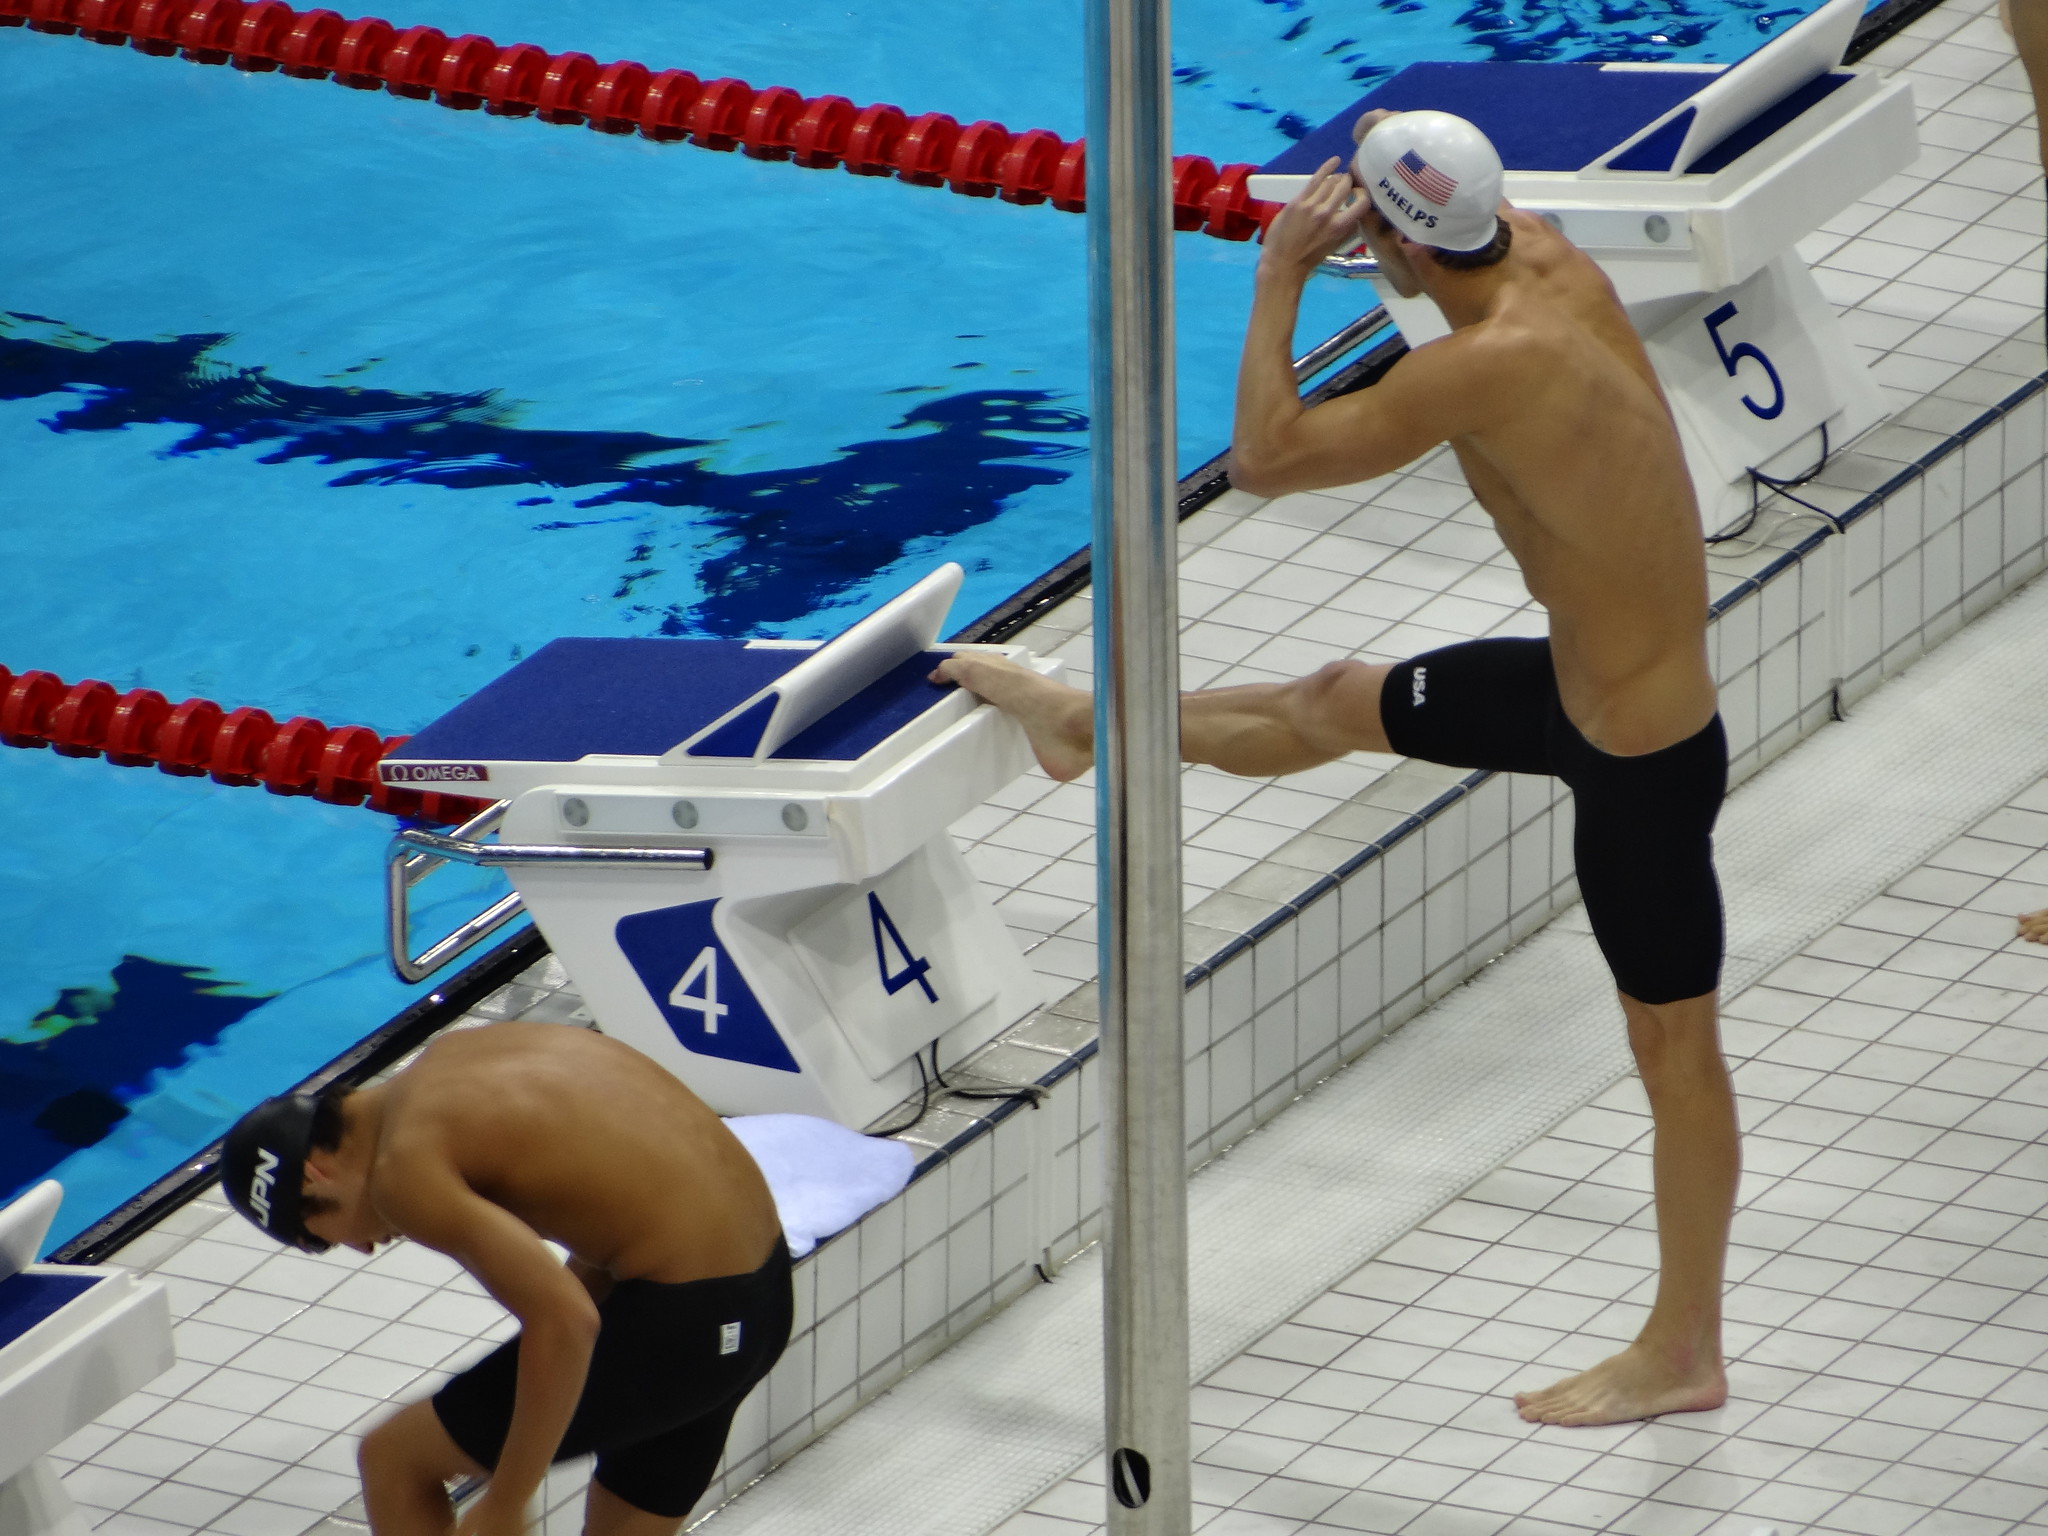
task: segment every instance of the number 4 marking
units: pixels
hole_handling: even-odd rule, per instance
[[[1751,342],[1741,342],[1731,348],[1724,343],[1719,328],[1738,314],[1734,302],[1727,302],[1705,317],[1704,323],[1727,375],[1735,378],[1738,363],[1746,358],[1754,360],[1762,366],[1774,389],[1774,398],[1768,407],[1759,404],[1746,394],[1741,397],[1744,404],[1754,415],[1762,419],[1774,419],[1782,413],[1786,399],[1783,384],[1775,368],[1765,354]]]
[[[703,947],[669,994],[668,1002],[671,1007],[698,1011],[703,1017],[705,1032],[710,1035],[718,1032],[718,1019],[728,1013],[729,1005],[718,1002],[718,952],[714,945]],[[693,993],[688,989],[701,979],[702,992]]]
[[[876,893],[871,891],[868,897],[876,956],[882,982],[887,993],[892,996],[914,982],[923,990],[929,1002],[937,1003],[937,995],[927,977],[931,961],[912,955]],[[892,973],[884,942],[885,935],[903,961],[903,968]]]

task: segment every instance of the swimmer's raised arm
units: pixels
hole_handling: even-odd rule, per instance
[[[585,1286],[522,1220],[471,1190],[446,1152],[411,1139],[414,1146],[385,1149],[371,1189],[375,1205],[397,1231],[454,1259],[521,1322],[517,1385],[510,1425],[488,1488],[460,1522],[463,1536],[524,1536],[526,1504],[541,1483],[581,1398],[600,1324],[598,1308]]]
[[[1324,257],[1361,232],[1361,203],[1349,176],[1331,159],[1271,224],[1257,271],[1253,306],[1238,378],[1230,476],[1234,486],[1260,496],[1353,483],[1399,468],[1447,439],[1478,429],[1505,414],[1504,383],[1509,370],[1496,345],[1458,333],[1413,351],[1376,386],[1304,409],[1293,371],[1291,353],[1302,287]]]

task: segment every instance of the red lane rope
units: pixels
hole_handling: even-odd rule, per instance
[[[889,176],[966,195],[1085,212],[1085,145],[1039,128],[1015,133],[995,121],[962,124],[945,113],[910,114],[887,102],[861,106],[836,95],[805,97],[785,86],[755,87],[733,77],[703,81],[685,69],[652,70],[630,59],[604,64],[579,51],[551,55],[531,43],[500,44],[475,33],[451,38],[433,26],[398,27],[377,17],[347,19],[332,10],[296,11],[281,0],[0,0],[0,26],[28,25],[43,33],[81,35],[93,41],[254,72],[274,71],[473,110],[670,141],[864,176]],[[1246,183],[1256,167],[1185,155],[1173,159],[1174,227],[1241,242],[1260,232],[1279,206],[1251,198]]]
[[[174,705],[157,691],[139,687],[120,694],[111,683],[88,678],[72,684],[47,671],[12,672],[0,665],[0,744],[21,748],[49,748],[67,757],[100,757],[124,767],[154,767],[173,776],[210,776],[221,785],[261,786],[278,795],[303,795],[337,805],[366,804],[375,811],[437,823],[456,823],[474,816],[490,802],[455,795],[385,785],[377,779],[376,763],[409,738],[384,736],[360,724],[331,728],[308,716],[280,722],[259,707],[230,708],[196,697]]]

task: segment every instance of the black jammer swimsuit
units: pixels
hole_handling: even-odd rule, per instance
[[[599,1306],[600,1325],[582,1398],[556,1452],[556,1461],[596,1452],[595,1481],[636,1509],[675,1519],[690,1514],[717,1469],[734,1414],[749,1391],[767,1375],[787,1344],[794,1316],[790,1253],[780,1235],[768,1260],[755,1272],[675,1284],[621,1280]],[[485,1468],[495,1467],[510,1425],[518,1374],[516,1337],[449,1382],[432,1399],[438,1418],[457,1447]]]
[[[1640,756],[1612,756],[1589,743],[1563,712],[1547,639],[1500,638],[1472,641],[1419,655],[1394,667],[1381,692],[1382,727],[1395,752],[1450,766],[1558,776],[1574,791],[1576,871],[1592,929],[1621,992],[1644,1003],[1661,1004],[1702,995],[1717,988],[1724,948],[1724,919],[1713,861],[1712,832],[1726,787],[1727,747],[1720,716],[1687,740]]]

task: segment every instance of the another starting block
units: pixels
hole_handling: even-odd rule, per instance
[[[1602,265],[1642,336],[1678,419],[1707,526],[1716,528],[1749,507],[1751,468],[1784,475],[1814,462],[1823,423],[1836,448],[1884,417],[1881,394],[1793,246],[1829,218],[1914,161],[1919,146],[1910,84],[1839,64],[1863,11],[1863,0],[1831,0],[1748,58],[1730,66],[1665,63],[1432,63],[1409,66],[1281,155],[1249,180],[1253,196],[1285,202],[1328,157],[1351,160],[1353,123],[1368,109],[1443,109],[1476,123],[1502,154],[1507,200],[1548,220]],[[1429,299],[1403,299],[1376,282],[1387,311],[1414,346],[1446,333],[1446,325]]]
[[[161,1281],[141,1280],[126,1269],[33,1263],[63,1196],[60,1184],[46,1180],[0,1211],[0,1536],[86,1536],[89,1527],[66,1493],[45,1453],[171,1367],[175,1360],[167,1293]]]
[[[1016,647],[935,644],[963,572],[949,564],[829,642],[656,639],[557,639],[414,736],[379,766],[385,782],[456,787],[502,803],[452,836],[406,830],[394,841],[390,871],[393,965],[414,981],[513,916],[524,903],[605,1031],[659,1060],[724,1115],[788,1111],[864,1126],[920,1088],[919,1053],[933,1044],[954,1060],[1044,1002],[1045,990],[954,845],[946,828],[1031,765],[1029,746],[1015,723],[958,688],[930,683],[928,673],[953,650],[990,650],[1052,675],[1058,667]],[[518,893],[417,958],[409,952],[406,888],[444,859],[507,868]]]

